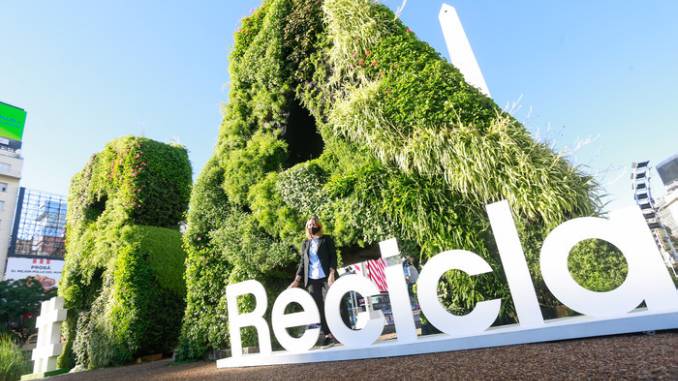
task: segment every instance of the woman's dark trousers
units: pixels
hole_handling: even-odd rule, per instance
[[[321,326],[321,335],[325,335],[331,333],[327,325],[324,308],[324,302],[325,296],[327,292],[328,287],[327,278],[323,278],[321,279],[308,279],[307,291],[308,291],[314,300],[318,308],[320,314]]]

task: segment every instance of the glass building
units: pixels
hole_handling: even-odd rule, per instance
[[[10,243],[9,256],[45,256],[63,258],[65,250],[64,246],[67,204],[64,196],[28,189],[21,187],[19,191],[13,231]]]

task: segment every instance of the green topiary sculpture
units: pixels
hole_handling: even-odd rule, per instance
[[[176,343],[184,308],[185,288],[183,277],[185,254],[182,249],[179,226],[187,207],[191,184],[191,169],[186,150],[182,146],[164,144],[146,138],[124,137],[111,142],[99,153],[94,155],[84,169],[73,177],[68,202],[65,267],[58,293],[64,297],[69,313],[65,330],[67,341],[64,352],[59,360],[61,367],[72,367],[76,364],[91,368],[127,363],[139,356],[156,353],[171,353]]]
[[[442,298],[453,313],[465,313],[481,300],[503,297],[502,319],[510,319],[513,308],[497,257],[484,205],[503,199],[510,201],[543,304],[556,304],[539,280],[537,253],[545,233],[568,218],[596,214],[598,207],[594,182],[545,145],[535,141],[521,124],[463,79],[462,74],[400,22],[389,9],[371,0],[268,0],[241,24],[230,59],[230,94],[214,155],[201,173],[192,195],[184,244],[187,250],[187,304],[180,343],[180,358],[198,357],[208,349],[228,346],[225,285],[251,278],[262,282],[273,297],[291,281],[297,257],[288,248],[301,242],[304,222],[311,214],[318,214],[341,251],[375,244],[384,238],[397,237],[402,250],[423,260],[444,250],[462,248],[476,252],[489,262],[495,271],[475,279],[453,271],[445,275]],[[603,288],[624,278],[623,271],[619,271]],[[611,256],[607,267],[617,267],[620,258]],[[256,340],[251,334],[242,336],[251,344]],[[240,308],[247,309],[249,300],[243,299]]]

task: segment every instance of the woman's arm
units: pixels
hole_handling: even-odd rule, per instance
[[[304,273],[304,259],[303,248],[304,244],[302,241],[301,250],[299,253],[300,258],[298,267],[295,276],[294,280],[292,282],[289,287],[292,288],[298,287],[301,285],[302,277]]]
[[[330,269],[335,269],[336,271],[337,265],[337,258],[336,249],[333,238],[329,236],[328,248],[330,252]]]
[[[328,243],[327,248],[328,246],[330,260],[329,269],[330,274],[328,276],[328,286],[333,284],[336,278],[337,258],[336,252],[336,248],[332,237],[328,237]]]

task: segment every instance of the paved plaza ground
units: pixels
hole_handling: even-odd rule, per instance
[[[215,362],[199,362],[177,365],[167,360],[123,367],[103,369],[54,377],[53,381],[110,380],[288,380],[393,380],[419,380],[540,379],[655,379],[678,380],[678,330],[653,335],[639,334],[494,348],[379,359],[233,369],[217,369]]]

